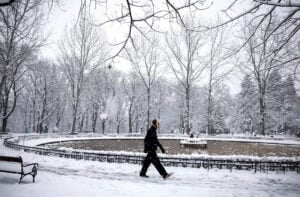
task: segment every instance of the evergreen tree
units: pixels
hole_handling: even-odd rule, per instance
[[[219,133],[224,133],[225,129],[226,129],[225,118],[224,112],[221,110],[220,110],[215,114],[214,115],[214,122],[213,126],[214,132]]]
[[[283,125],[282,129],[285,134],[296,134],[297,130],[297,126],[298,128],[300,126],[299,121],[299,98],[296,93],[295,84],[293,77],[290,74],[287,79],[283,82],[283,100],[282,119]]]
[[[244,133],[248,132],[249,133],[253,133],[255,129],[255,126],[258,120],[256,120],[258,116],[258,112],[257,93],[253,82],[250,75],[246,75],[243,79],[241,85],[241,91],[238,96],[237,101],[236,116],[233,121],[234,121],[234,126],[237,131],[237,132]]]
[[[270,74],[267,85],[268,84],[266,92],[266,132],[269,133],[274,133],[281,127],[282,123],[281,118],[281,114],[283,103],[283,83],[280,75],[278,69],[276,69]]]
[[[227,127],[226,124],[226,117],[228,117],[230,106],[232,99],[229,93],[230,91],[229,87],[224,84],[219,84],[215,89],[214,93],[212,94],[213,98],[212,103],[212,130],[211,128],[212,133],[224,133]]]

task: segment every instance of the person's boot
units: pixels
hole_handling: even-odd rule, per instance
[[[143,173],[140,173],[140,176],[145,178],[149,178],[149,176]]]
[[[162,177],[165,179],[165,180],[170,177],[173,173],[167,173],[167,174]]]

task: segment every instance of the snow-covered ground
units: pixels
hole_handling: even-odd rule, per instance
[[[0,155],[22,156],[25,162],[29,163],[34,162],[39,162],[39,170],[36,178],[36,182],[32,184],[32,179],[30,176],[26,177],[22,183],[18,184],[19,175],[4,173],[0,173],[0,196],[3,197],[41,197],[39,196],[48,197],[60,197],[73,196],[71,197],[95,196],[178,196],[182,197],[187,196],[270,196],[300,196],[300,175],[295,172],[280,173],[272,172],[262,173],[264,172],[242,171],[234,170],[231,172],[225,169],[215,169],[211,170],[190,168],[172,167],[166,167],[168,172],[174,172],[174,174],[169,180],[163,180],[152,165],[149,169],[148,174],[151,178],[142,178],[138,176],[141,165],[108,163],[92,161],[77,160],[46,156],[42,156],[31,153],[27,153],[20,151],[14,151],[3,146],[3,141],[1,138],[0,143]],[[6,165],[1,162],[0,165]]]

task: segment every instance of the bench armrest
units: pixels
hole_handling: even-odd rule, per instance
[[[38,163],[31,163],[29,164],[23,165],[23,167],[25,167],[33,165],[38,167]]]
[[[22,172],[21,177],[19,183],[21,182],[22,178],[23,178],[28,175],[31,175],[33,178],[33,182],[35,182],[35,177],[37,174],[38,167],[38,163],[32,163],[24,165],[23,164],[22,162]],[[33,169],[29,170],[30,167],[28,166],[32,166],[32,168]]]

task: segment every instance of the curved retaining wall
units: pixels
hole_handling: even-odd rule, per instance
[[[200,168],[202,167],[209,170],[213,168],[226,169],[233,170],[231,169],[246,170],[253,170],[254,172],[261,171],[263,172],[268,171],[284,171],[294,171],[300,174],[300,161],[291,159],[278,159],[278,160],[262,158],[261,159],[243,158],[231,158],[227,157],[223,158],[218,158],[201,156],[197,157],[177,156],[160,156],[160,159],[163,165],[168,166],[185,167]],[[18,144],[20,138],[28,138],[33,139],[39,137],[33,136],[29,136],[25,137],[24,136],[17,138],[8,138],[4,140],[4,146],[17,150],[22,150],[25,152],[29,152],[41,155],[56,156],[66,158],[70,158],[79,160],[83,159],[88,160],[104,162],[126,163],[135,164],[141,164],[146,154],[140,153],[101,153],[91,152],[62,150],[52,149],[40,147],[34,147],[22,145]]]

